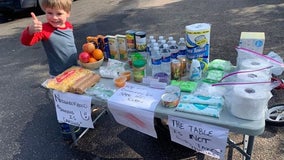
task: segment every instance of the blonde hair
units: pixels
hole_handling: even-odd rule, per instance
[[[40,0],[40,4],[42,9],[45,10],[46,8],[61,9],[67,12],[68,14],[71,10],[72,0]]]

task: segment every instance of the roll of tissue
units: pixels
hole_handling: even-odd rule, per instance
[[[264,72],[258,71],[259,72],[255,72],[241,73],[237,74],[237,80],[235,81],[242,82],[263,82],[270,81],[271,77],[271,75]]]
[[[271,92],[263,89],[263,87],[257,86],[251,86],[253,87],[247,86],[235,86],[232,90],[232,94],[225,96],[225,103],[232,115],[236,116],[236,117],[248,120],[259,120],[263,118],[264,118],[268,103],[269,100],[272,96]]]
[[[259,59],[243,59],[245,60],[241,60],[238,62],[238,66],[239,70],[250,70],[263,68],[271,66],[271,64],[263,60]]]

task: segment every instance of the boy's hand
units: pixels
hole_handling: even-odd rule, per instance
[[[32,12],[31,11],[31,16],[33,20],[33,22],[29,27],[29,31],[30,35],[31,35],[37,32],[41,32],[42,30],[42,22],[37,19],[36,15]]]

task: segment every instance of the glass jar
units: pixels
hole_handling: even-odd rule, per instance
[[[136,82],[140,82],[138,83],[142,82],[143,79],[145,75],[146,61],[147,60],[142,59],[138,59],[134,61],[133,64],[133,73],[134,81]]]

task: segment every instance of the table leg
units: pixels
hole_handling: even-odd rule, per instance
[[[248,141],[247,152],[246,152],[249,156],[246,157],[246,160],[250,160],[251,159],[252,149],[253,151],[254,139],[256,137],[252,136],[249,136]]]

